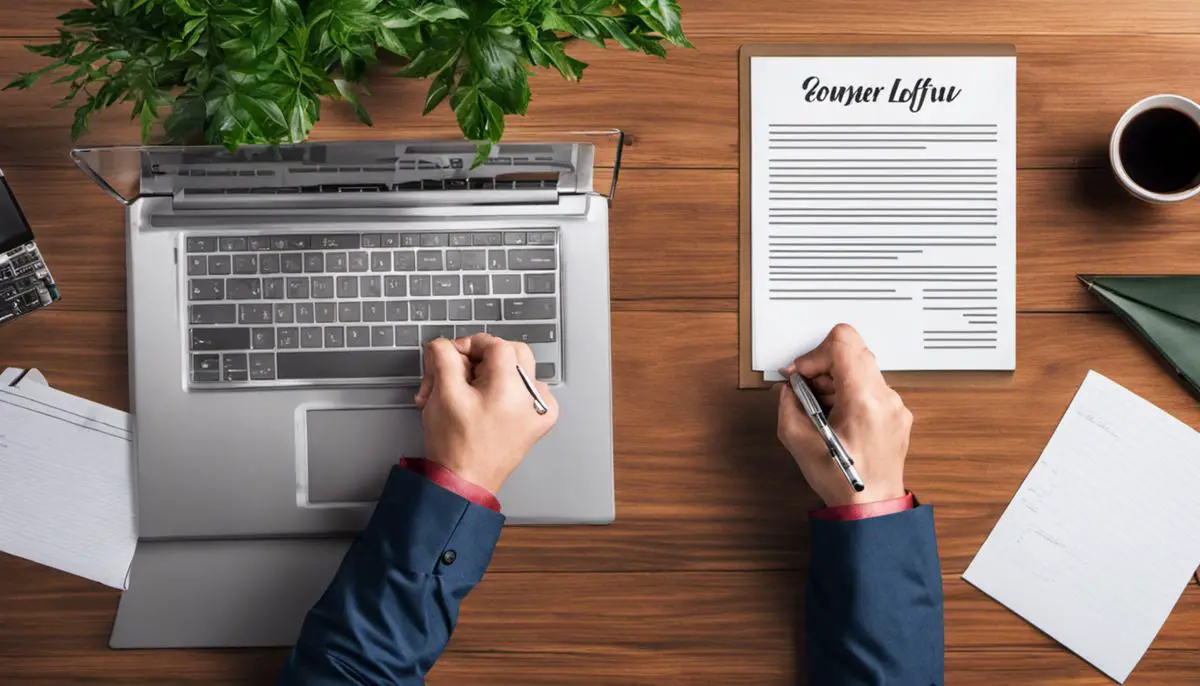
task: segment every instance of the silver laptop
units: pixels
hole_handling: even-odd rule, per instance
[[[230,579],[261,567],[287,568],[277,550],[302,550],[303,543],[262,540],[351,534],[364,527],[388,473],[399,457],[424,455],[420,416],[412,401],[422,370],[422,345],[431,339],[483,332],[530,343],[537,359],[536,376],[548,383],[563,409],[557,426],[532,452],[499,494],[509,524],[608,523],[614,518],[607,201],[592,189],[594,147],[586,144],[499,145],[487,163],[473,170],[474,144],[363,142],[243,149],[186,148],[141,150],[137,198],[128,205],[129,345],[133,413],[136,421],[136,467],[139,546],[114,638],[114,645],[254,645],[286,642],[299,623],[256,638],[239,611],[238,638],[222,638],[219,628],[172,630],[169,607],[178,599],[180,575],[217,575],[216,584],[286,583],[278,579]],[[289,607],[260,608],[276,616],[295,616],[315,599],[308,590],[272,594]],[[204,546],[202,570],[180,568],[188,546]],[[294,560],[327,581],[331,561],[310,562],[298,551]]]

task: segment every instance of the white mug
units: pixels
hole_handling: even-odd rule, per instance
[[[1160,94],[1145,98],[1131,106],[1121,117],[1115,126],[1110,139],[1109,154],[1111,164],[1117,179],[1126,190],[1135,197],[1150,203],[1162,204],[1180,202],[1200,194],[1200,177],[1192,186],[1175,192],[1165,193],[1152,191],[1141,186],[1130,177],[1123,163],[1120,152],[1120,142],[1127,126],[1134,118],[1148,110],[1163,108],[1168,108],[1186,114],[1200,127],[1200,105],[1188,98],[1172,94]]]

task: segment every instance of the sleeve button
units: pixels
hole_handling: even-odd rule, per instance
[[[446,566],[453,565],[457,558],[456,551],[451,549],[443,552],[440,559],[442,564]]]

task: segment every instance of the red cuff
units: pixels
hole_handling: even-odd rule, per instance
[[[810,512],[811,518],[829,521],[850,521],[866,519],[895,513],[915,508],[915,499],[912,493],[908,492],[902,497],[862,504],[856,504],[834,507],[829,507],[817,509]]]
[[[399,466],[421,475],[435,484],[478,505],[488,508],[498,513],[501,511],[501,505],[495,495],[486,489],[462,478],[439,463],[421,458],[412,458],[402,457],[399,461]]]

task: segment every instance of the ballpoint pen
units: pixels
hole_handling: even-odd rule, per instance
[[[550,410],[535,386],[531,381],[522,367],[517,364],[516,368],[519,375],[527,390],[533,398],[535,410],[539,415],[544,415]]]
[[[847,481],[856,492],[862,492],[866,486],[855,469],[853,460],[830,425],[817,399],[804,379],[799,374],[793,373],[790,377],[790,385],[805,412],[810,418],[826,445],[831,456],[842,472]]]

